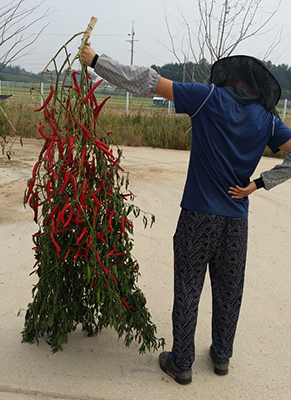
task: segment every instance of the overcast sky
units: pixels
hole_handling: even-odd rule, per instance
[[[85,30],[92,15],[98,18],[91,40],[92,47],[99,53],[105,53],[123,63],[130,63],[131,57],[129,40],[132,29],[132,21],[134,21],[135,40],[134,47],[134,64],[141,65],[160,65],[177,61],[170,49],[171,44],[169,35],[167,31],[165,13],[168,17],[168,22],[178,50],[181,46],[182,39],[186,32],[180,13],[186,18],[193,32],[193,46],[195,46],[195,34],[199,17],[197,10],[197,0],[101,0],[46,0],[41,7],[42,12],[50,8],[50,15],[26,32],[30,34],[37,32],[43,24],[50,23],[30,50],[31,54],[13,63],[33,72],[40,72],[57,51],[73,34]],[[285,63],[291,66],[291,47],[290,43],[291,27],[291,0],[282,0],[280,9],[264,31],[270,30],[266,34],[251,38],[239,46],[234,54],[247,54],[262,58],[272,42],[272,37],[283,27],[283,38],[281,42],[268,58],[275,64]],[[272,12],[277,4],[277,0],[262,0],[263,7],[256,16],[257,26],[268,17],[268,13]],[[39,3],[39,1],[25,0],[25,6]],[[73,54],[77,50],[78,41],[72,50]]]

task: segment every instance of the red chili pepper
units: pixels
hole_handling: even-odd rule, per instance
[[[82,230],[82,231],[77,240],[76,242],[77,246],[81,240],[86,233],[87,232],[87,228],[85,226]]]
[[[32,268],[33,270],[35,268],[38,263],[39,265],[40,260],[37,259],[35,263]]]
[[[103,202],[99,203],[104,207],[105,210],[107,210],[107,213],[109,209],[108,209],[107,205]]]
[[[95,203],[94,210],[92,225],[92,229],[94,227],[96,222],[98,211],[98,207]]]
[[[72,115],[72,118],[76,124],[80,126],[85,136],[90,140],[92,139],[92,138],[88,129],[80,122],[74,117]]]
[[[48,217],[48,218],[50,221],[58,208],[58,206],[56,205],[54,205]]]
[[[109,100],[110,96],[109,96],[103,100],[101,104],[97,106],[97,107],[94,111],[94,115],[95,119],[97,119],[100,113],[100,112],[107,101]]]
[[[88,261],[88,256],[92,243],[92,234],[90,234],[88,238],[89,238],[89,241],[87,249],[85,255],[85,260]]]
[[[132,196],[132,194],[130,193],[127,194],[122,194],[123,199],[128,199],[126,198]]]
[[[94,93],[93,93],[90,98],[90,105],[92,109],[93,107],[93,110],[97,108],[98,106],[97,100]],[[94,122],[95,124],[95,120],[93,120]]]
[[[71,208],[70,211],[69,215],[66,221],[63,226],[64,229],[71,221],[73,216],[74,210],[75,209]]]
[[[112,198],[113,192],[113,185],[111,184],[110,188],[109,197]]]
[[[87,148],[88,147],[84,146],[82,151],[80,161],[80,165],[83,166],[85,157],[86,156]]]
[[[90,176],[94,176],[95,174],[95,168],[96,170],[95,163],[95,158],[92,159],[91,167]]]
[[[120,170],[124,172],[125,171],[118,163],[117,165]]]
[[[32,206],[31,206],[34,211],[34,220],[37,224],[38,214],[38,208],[39,206],[38,197],[34,197],[33,200]]]
[[[83,182],[83,184],[81,193],[80,198],[80,202],[83,207],[85,207],[85,195],[87,183],[87,182],[86,178]]]
[[[62,160],[63,159],[64,159],[63,151],[64,147],[67,142],[65,139],[64,141],[62,141],[58,142],[59,153]]]
[[[56,247],[57,255],[58,258],[60,258],[60,247],[58,243],[56,241],[53,235],[53,233],[51,233],[50,236],[52,241]]]
[[[116,252],[116,249],[114,249],[110,251],[104,256],[104,258],[108,257]]]
[[[72,160],[72,152],[75,139],[76,139],[74,135],[73,134],[70,138],[69,142],[68,153],[67,160],[69,165],[71,164]]]
[[[67,259],[71,251],[69,248],[63,260],[64,261]]]
[[[104,179],[102,176],[101,181],[101,189],[105,194],[106,192],[104,185]]]
[[[58,214],[56,224],[56,228],[58,228],[62,219],[62,211],[59,211]]]
[[[122,296],[121,299],[124,305],[128,308],[132,308],[133,306],[132,305],[128,305],[128,304]]]
[[[111,277],[117,284],[118,282],[115,277],[111,274]]]
[[[126,237],[128,236],[125,230],[125,221],[126,217],[122,217],[121,220],[121,228],[124,235]]]
[[[96,82],[92,88],[90,90],[84,100],[84,104],[86,104],[88,100],[92,95],[95,89],[102,83],[103,79],[100,79],[100,80]]]
[[[31,179],[28,185],[28,189],[26,194],[26,198],[25,199],[24,204],[28,204],[27,203],[29,199],[30,195],[34,194],[33,188],[35,183],[35,179]]]
[[[49,122],[49,124],[51,127],[59,142],[60,141],[61,141],[57,128],[53,120],[50,119],[48,122]]]
[[[36,237],[41,237],[45,234],[43,232],[38,234],[34,234],[31,236]]]
[[[60,213],[61,213],[61,219],[64,225],[65,222],[64,221],[64,215],[66,211],[66,210],[70,208],[70,204],[68,202],[63,208]]]
[[[80,224],[85,222],[85,220],[83,219],[81,219],[77,217],[76,216],[73,220],[72,218],[72,222],[77,223],[75,224]]]
[[[94,201],[97,207],[99,207],[100,203],[100,202],[92,190],[88,187],[87,188],[87,189],[90,195]]]
[[[127,224],[131,227],[133,227],[133,225],[128,219],[127,217],[126,220]]]
[[[78,93],[81,92],[81,88],[80,88],[77,80],[76,75],[79,75],[79,72],[78,71],[74,71],[72,74],[73,81],[75,86],[75,89]]]
[[[48,114],[48,119],[54,121],[55,113],[55,108],[52,108],[50,113],[49,111]]]
[[[75,256],[73,260],[73,262],[75,262],[79,256],[80,255],[81,247],[79,247]]]
[[[116,211],[117,210],[113,209],[110,214],[109,216],[108,223],[108,224],[110,231],[114,231],[114,230],[112,226],[112,220],[116,212]]]
[[[41,162],[37,161],[33,168],[32,177],[34,180],[36,176],[37,169],[40,163]]]
[[[105,266],[103,264],[97,251],[95,251],[95,254],[98,261],[100,265],[104,271],[106,275],[107,277],[109,273],[110,272],[108,268]]]
[[[116,164],[117,166],[120,170],[124,171],[124,170],[118,163],[118,159],[117,159],[112,163],[111,168],[113,168]]]
[[[57,179],[57,174],[55,169],[53,169],[51,170],[52,176],[53,177],[56,182],[58,178]]]
[[[64,175],[64,178],[63,183],[59,192],[59,194],[60,196],[66,187],[71,178],[71,173],[70,171],[66,171]]]
[[[92,244],[92,240],[93,234],[90,234],[88,238],[88,248],[90,248]]]
[[[112,169],[116,164],[117,164],[118,160],[119,159],[115,159],[111,166]]]
[[[83,210],[80,205],[79,205],[77,209],[77,216],[81,217],[83,214]]]
[[[51,220],[51,224],[53,233],[56,233],[55,222],[54,217],[52,217]]]
[[[48,146],[44,156],[45,161],[50,153],[51,155],[51,151],[53,147],[55,140],[55,134],[53,134],[51,139],[50,142],[49,146]]]
[[[83,133],[90,141],[92,138],[88,129],[82,124],[81,123],[81,128],[83,132]]]
[[[53,156],[51,152],[49,152],[47,156],[48,160],[49,167],[49,171],[53,169]]]
[[[74,199],[78,198],[77,197],[77,189],[78,191],[77,187],[77,183],[76,178],[74,175],[71,175],[71,179],[73,186],[74,195]]]
[[[103,142],[98,139],[99,138],[94,138],[94,142],[97,144],[98,144],[102,147],[103,147],[108,150],[108,146]]]
[[[104,148],[104,144],[102,145],[100,144],[100,140],[98,143],[95,139],[97,138],[93,138],[93,140],[98,148],[106,154],[108,158],[110,158],[115,159],[114,155],[108,150],[107,150],[105,146]]]
[[[123,256],[126,254],[122,252],[118,252],[120,253],[116,253],[112,255],[112,257]]]
[[[66,108],[68,111],[70,105],[70,110],[71,112],[71,104],[70,104],[71,98],[72,97],[68,96],[66,102]]]
[[[47,198],[50,204],[51,202],[51,180],[49,179],[48,178],[46,186]]]
[[[36,112],[38,112],[44,109],[49,103],[53,95],[54,91],[54,87],[52,86],[50,86],[50,92],[47,98],[44,102],[42,106],[38,109],[33,110]]]
[[[42,123],[39,127],[39,132],[40,134],[45,140],[50,141],[51,139],[52,138],[48,136],[43,133],[44,126]]]
[[[98,278],[95,278],[90,287],[92,289],[98,280]]]
[[[101,234],[97,232],[96,234],[96,238],[101,240],[105,245],[106,243],[106,242],[104,238],[104,234]]]

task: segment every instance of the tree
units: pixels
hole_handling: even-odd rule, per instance
[[[42,6],[45,0],[41,1],[39,4],[26,8],[27,1],[23,0],[14,0],[10,1],[6,0],[6,4],[0,7],[0,71],[8,64],[18,59],[28,53],[26,51],[37,39],[47,25],[46,25],[37,33],[28,33],[28,29],[35,25],[40,20],[47,16],[49,9],[37,17],[37,12]]]
[[[166,14],[166,23],[171,43],[171,50],[180,63],[185,64],[191,57],[197,65],[204,66],[199,71],[196,77],[195,81],[205,82],[208,78],[209,69],[204,61],[208,60],[211,66],[218,59],[229,56],[235,51],[242,42],[256,35],[266,33],[265,29],[280,7],[281,1],[277,2],[274,11],[267,12],[262,6],[263,0],[198,0],[199,19],[195,23],[195,31],[181,11],[178,11],[183,22],[183,26],[186,32],[182,41],[180,53],[182,53],[182,58],[178,53],[175,43],[174,37],[171,32],[170,25]],[[268,56],[281,39],[282,28],[274,37],[272,42],[266,52],[264,59]],[[264,10],[265,16],[262,21],[258,21],[258,12]]]

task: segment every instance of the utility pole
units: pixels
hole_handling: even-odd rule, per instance
[[[131,39],[126,41],[131,43],[131,65],[133,65],[133,61],[134,47],[134,42],[139,40],[135,40],[134,37],[135,37],[134,26],[134,21],[132,21],[132,30],[131,34],[128,34],[128,36],[131,36]],[[128,108],[131,108],[132,96],[129,92],[127,92],[126,105],[126,110],[128,113]]]

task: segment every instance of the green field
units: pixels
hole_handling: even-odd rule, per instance
[[[188,116],[175,113],[174,108],[169,115],[168,107],[153,106],[152,97],[143,97],[133,96],[128,112],[126,112],[126,92],[119,90],[98,87],[95,93],[99,105],[108,95],[112,95],[98,118],[96,131],[97,137],[108,139],[106,132],[111,131],[115,132],[111,139],[114,144],[137,146],[146,146],[186,150],[190,150],[191,138],[191,123]],[[12,94],[12,97],[0,103],[10,120],[21,137],[39,137],[38,130],[39,123],[44,121],[42,113],[34,113],[34,109],[39,107],[41,98],[38,89],[31,90],[30,84],[1,82],[1,94]],[[5,117],[0,111],[0,136],[16,135]],[[291,128],[291,110],[287,109],[284,122]],[[279,101],[278,113],[283,116],[284,101]],[[44,99],[49,94],[49,84],[44,84]],[[265,155],[271,155],[267,149]],[[276,156],[283,156],[279,152]]]
[[[5,82],[1,81],[1,95],[12,95],[12,100],[24,100],[32,103],[33,106],[37,106],[41,102],[40,87],[35,85],[33,90],[32,87],[33,87],[30,83],[16,82]],[[110,100],[107,102],[107,106],[117,108],[122,108],[126,109],[126,92],[118,89],[114,90],[107,90],[103,88],[98,88],[95,92],[96,97],[98,102],[100,102],[109,95],[111,96]],[[129,108],[137,110],[138,109],[142,110],[153,109],[163,109],[168,111],[167,107],[154,106],[152,102],[152,97],[141,97],[132,95],[132,96],[129,102]],[[43,97],[46,98],[49,93],[49,84],[43,84]]]

